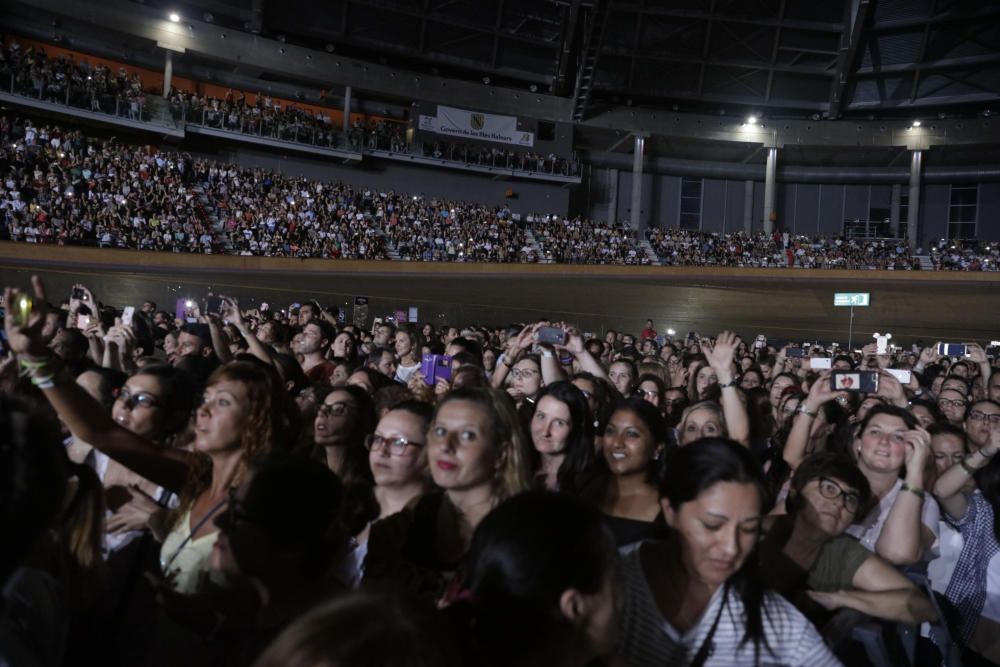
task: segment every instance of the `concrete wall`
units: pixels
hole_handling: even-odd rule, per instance
[[[564,186],[512,179],[504,179],[450,169],[416,166],[389,160],[366,160],[363,166],[346,165],[326,158],[312,158],[301,154],[272,152],[233,142],[219,142],[206,140],[198,143],[198,149],[189,152],[218,160],[279,171],[286,174],[328,181],[340,181],[354,185],[434,197],[443,197],[498,206],[508,206],[516,213],[553,213],[565,215],[569,207],[570,188]],[[509,188],[515,196],[509,199],[504,196]],[[606,207],[600,218],[606,218]],[[166,146],[171,151],[177,147]]]

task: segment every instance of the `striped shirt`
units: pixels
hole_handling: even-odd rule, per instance
[[[631,667],[684,667],[689,665],[706,639],[717,616],[719,622],[711,642],[709,655],[704,667],[735,667],[756,665],[760,667],[836,667],[842,664],[829,650],[812,624],[790,603],[775,593],[765,594],[763,621],[767,647],[761,644],[759,660],[755,661],[755,650],[752,640],[740,645],[745,632],[744,607],[737,593],[732,591],[723,599],[724,585],[716,591],[698,623],[685,633],[679,632],[662,617],[642,569],[638,548],[622,557],[621,564],[625,600],[619,620],[620,628],[618,651]],[[721,617],[718,610],[723,605]]]

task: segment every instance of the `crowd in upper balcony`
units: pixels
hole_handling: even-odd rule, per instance
[[[28,46],[23,48],[17,40],[10,40],[0,50],[0,86],[3,90],[47,101],[66,104],[94,111],[126,115],[133,120],[141,120],[146,100],[139,74],[122,67],[115,71],[105,65],[93,64],[85,59],[75,62],[67,56],[49,57],[44,50]]]
[[[914,269],[914,259],[905,241],[900,239],[848,239],[840,237],[794,235],[786,232],[748,234],[744,232],[723,235],[698,231],[675,229],[655,229],[646,233],[651,245],[663,264],[673,266],[705,266],[769,268],[874,269]]]
[[[414,261],[537,262],[644,265],[691,266],[907,270],[921,265],[903,240],[869,240],[740,232],[723,235],[679,229],[653,229],[646,234],[653,253],[649,253],[626,225],[551,215],[517,215],[509,209],[453,199],[439,198],[297,177],[266,170],[193,158],[188,154],[88,136],[79,131],[26,119],[1,117],[0,122],[0,171],[5,189],[0,200],[0,236],[17,241],[165,251],[315,258],[394,259]],[[995,243],[967,247],[944,241],[929,247],[933,269],[991,271],[1000,263],[1000,246]]]

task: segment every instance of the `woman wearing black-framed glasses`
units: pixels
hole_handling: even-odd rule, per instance
[[[372,433],[364,439],[374,486],[369,489],[349,488],[349,501],[354,500],[351,496],[364,493],[369,501],[353,504],[367,508],[367,516],[351,522],[357,527],[364,522],[360,530],[352,539],[349,552],[339,572],[339,578],[347,587],[356,588],[363,577],[363,564],[368,551],[368,538],[371,526],[378,521],[402,511],[431,488],[432,484],[428,467],[426,451],[427,431],[433,410],[428,404],[414,400],[408,400],[394,406],[382,416]]]
[[[934,618],[933,606],[922,593],[889,563],[844,533],[857,516],[865,512],[871,500],[871,490],[867,479],[850,458],[842,454],[821,453],[806,458],[795,471],[786,505],[788,515],[768,517],[764,523],[764,533],[758,550],[761,574],[765,583],[784,595],[820,627],[828,612],[843,608],[855,609],[876,618],[907,623],[917,623]]]

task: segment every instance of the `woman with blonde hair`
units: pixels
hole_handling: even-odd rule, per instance
[[[365,583],[386,582],[400,589],[436,600],[441,599],[452,582],[470,543],[473,531],[486,514],[500,502],[529,488],[531,481],[528,465],[528,446],[512,401],[508,395],[498,389],[464,388],[447,393],[437,405],[428,432],[426,450],[432,479],[442,492],[425,494],[416,504],[374,524],[369,538],[364,577]]]

